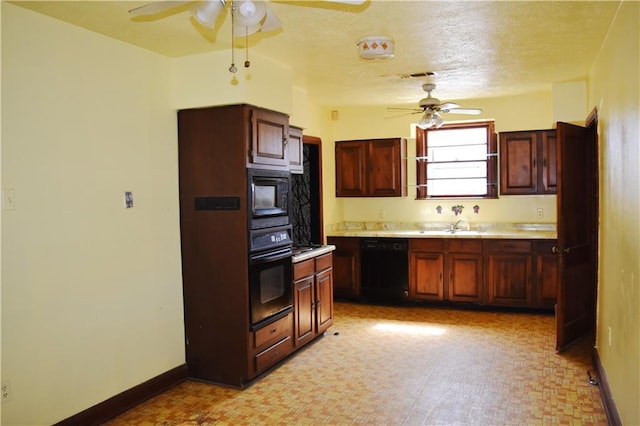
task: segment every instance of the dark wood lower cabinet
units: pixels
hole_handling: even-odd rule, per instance
[[[408,268],[409,272],[409,299],[432,301],[464,302],[495,306],[552,309],[557,301],[557,257],[551,252],[556,240],[467,239],[463,238],[414,238],[409,240]],[[336,246],[334,261],[335,296],[356,298],[360,297],[360,284],[359,237],[329,237],[329,243]]]
[[[329,253],[294,264],[294,311],[295,315],[294,338],[294,346],[299,347],[309,342],[319,335],[325,332],[333,323],[333,283],[332,254]]]
[[[483,302],[483,245],[482,240],[448,239],[411,239],[409,247],[409,294],[410,298],[429,300],[443,300],[463,302]]]
[[[539,307],[546,308],[554,308],[557,299],[558,283],[558,272],[557,257],[552,251],[557,242],[554,241],[536,241],[536,287],[534,293],[534,304]]]
[[[531,304],[531,255],[523,254],[489,254],[488,293],[488,304],[497,305],[520,306],[526,306]]]
[[[337,298],[356,298],[360,296],[361,279],[360,262],[360,243],[359,238],[349,237],[329,237],[327,240],[328,244],[335,245],[337,249],[333,252],[334,286],[334,296]]]

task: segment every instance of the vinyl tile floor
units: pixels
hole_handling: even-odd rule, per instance
[[[354,424],[381,425],[606,425],[607,421],[598,387],[589,383],[588,370],[593,376],[591,339],[585,339],[561,354],[555,352],[555,317],[549,314],[492,312],[409,306],[398,307],[336,302],[334,324],[325,335],[287,359],[276,368],[243,391],[194,381],[187,381],[113,419],[107,425],[215,425],[219,424],[284,425],[331,425]]]

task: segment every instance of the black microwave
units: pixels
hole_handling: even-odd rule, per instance
[[[248,200],[250,227],[252,229],[259,229],[287,225],[289,224],[290,199],[291,187],[291,177],[290,172],[273,170],[257,169],[248,168]]]

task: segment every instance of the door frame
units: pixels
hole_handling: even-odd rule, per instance
[[[325,239],[324,232],[323,196],[324,192],[323,190],[322,159],[322,141],[319,137],[303,134],[303,145],[302,149],[304,149],[304,145],[311,145],[315,146],[318,152],[317,165],[317,176],[318,188],[317,201],[318,205],[319,237],[319,243],[324,244]]]
[[[590,200],[591,240],[591,256],[592,268],[590,277],[594,292],[593,296],[592,315],[592,344],[595,345],[595,332],[597,324],[598,282],[599,284],[599,247],[600,225],[599,213],[600,209],[600,173],[598,123],[598,113],[597,108],[594,108],[585,121],[585,126],[587,130],[587,136],[589,140],[591,168],[594,172],[589,186],[590,190]]]

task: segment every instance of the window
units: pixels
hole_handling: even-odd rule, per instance
[[[492,121],[470,123],[445,125],[438,129],[417,129],[416,147],[417,161],[417,199],[453,197],[497,198],[497,139]]]

